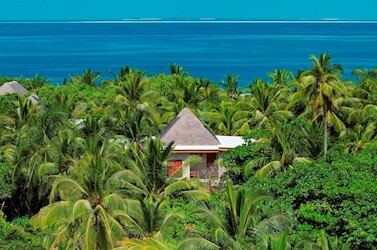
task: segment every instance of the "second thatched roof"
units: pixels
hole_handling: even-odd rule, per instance
[[[17,93],[19,96],[23,96],[28,93],[28,90],[18,83],[19,82],[14,81],[10,81],[12,82],[7,82],[0,86],[0,96],[13,93]],[[39,99],[39,98],[36,94],[32,93],[28,98],[29,101],[34,105],[38,103]]]
[[[16,93],[21,96],[23,96],[29,91],[17,82],[15,81],[10,81],[12,82],[7,82],[0,86],[0,95],[5,95],[11,93]]]

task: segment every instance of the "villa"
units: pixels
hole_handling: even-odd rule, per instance
[[[0,86],[0,96],[2,96],[8,94],[16,93],[20,96],[23,96],[27,94],[28,92],[29,91],[17,82],[15,81],[10,81],[12,82],[7,82]],[[38,103],[39,99],[39,97],[35,94],[31,94],[28,98],[29,101],[34,105]]]
[[[182,165],[187,158],[191,155],[199,155],[203,161],[193,166],[188,166],[180,170],[179,177],[188,179],[193,178],[199,178],[200,180],[204,180],[210,178],[213,180],[219,180],[221,176],[226,170],[214,163],[220,158],[224,152],[240,145],[244,144],[243,138],[238,136],[218,136],[213,134],[189,108],[184,108],[165,128],[161,135],[162,142],[167,144],[174,141],[173,159],[169,163],[169,167],[167,172],[168,176],[173,175]]]

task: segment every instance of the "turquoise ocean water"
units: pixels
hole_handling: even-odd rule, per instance
[[[221,81],[225,74],[240,75],[240,86],[245,86],[257,77],[266,77],[266,73],[271,72],[275,68],[285,68],[294,72],[302,68],[310,68],[309,55],[329,52],[333,57],[335,62],[341,63],[345,70],[345,77],[350,78],[353,68],[370,68],[377,67],[377,22],[317,22],[312,23],[302,22],[250,22],[246,23],[236,22],[189,22],[185,23],[111,22],[107,23],[93,22],[27,23],[16,23],[2,22],[0,26],[0,75],[32,77],[36,73],[61,83],[65,77],[81,73],[88,68],[102,73],[103,77],[112,77],[112,72],[117,73],[121,65],[127,65],[138,68],[152,74],[169,71],[169,65],[175,63],[183,66],[193,76],[204,76],[216,82]]]

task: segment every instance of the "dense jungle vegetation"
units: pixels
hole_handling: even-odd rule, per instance
[[[221,83],[216,84],[204,78],[191,77],[181,66],[171,65],[171,74],[150,75],[129,67],[121,67],[119,74],[112,79],[102,79],[100,73],[87,70],[81,75],[70,77],[58,86],[37,75],[30,79],[0,77],[0,85],[14,79],[40,98],[38,105],[33,105],[25,98],[12,93],[0,97],[0,249],[277,249],[374,249],[377,244],[377,97],[377,69],[355,69],[353,80],[343,79],[341,65],[333,63],[327,53],[310,57],[313,66],[295,73],[276,69],[264,79],[257,79],[243,89],[238,88],[238,77],[227,75]],[[172,155],[172,145],[163,145],[155,136],[185,107],[189,107],[216,135],[243,135],[247,143],[228,152],[218,163],[228,169],[217,190],[213,190],[198,182],[166,177],[167,161]]]

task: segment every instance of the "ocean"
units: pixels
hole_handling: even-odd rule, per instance
[[[198,77],[203,76],[219,84],[226,74],[240,76],[239,84],[243,87],[249,84],[256,78],[266,78],[267,73],[276,69],[288,69],[295,73],[300,69],[309,69],[311,64],[308,58],[311,54],[330,53],[334,62],[343,64],[344,70],[344,78],[352,78],[352,69],[357,68],[369,68],[377,67],[377,22],[336,22],[329,22],[158,22],[40,22],[0,22],[0,75],[32,77],[37,73],[59,83],[71,75],[81,74],[83,70],[90,69],[100,72],[104,78],[112,78],[114,73],[118,73],[121,65],[135,67],[150,74],[169,73],[169,65],[176,63],[184,67],[190,75]]]

